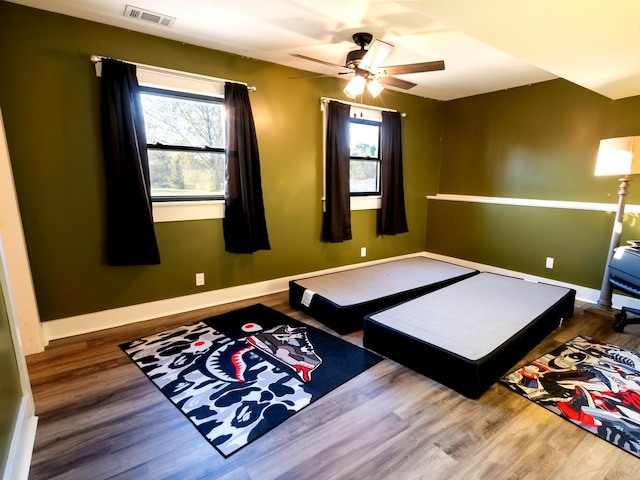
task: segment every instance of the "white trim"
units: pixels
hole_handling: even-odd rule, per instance
[[[6,274],[13,289],[13,301],[16,317],[16,322],[20,328],[19,336],[26,355],[42,352],[46,344],[43,336],[30,266],[14,182],[8,148],[2,118],[2,113],[0,110],[0,206],[0,233],[4,246],[6,257]]]
[[[224,83],[215,79],[197,75],[180,72],[168,71],[151,67],[142,67],[138,66],[136,74],[138,82],[140,86],[174,90],[188,93],[203,94],[219,98],[224,96]],[[97,69],[99,64],[95,64]]]
[[[576,299],[585,302],[595,304],[599,297],[600,291],[595,289],[572,284],[542,277],[536,276],[492,266],[470,261],[429,252],[424,252],[424,256],[438,260],[445,261],[481,271],[494,273],[522,278],[526,280],[560,286],[576,290]],[[622,295],[614,294],[613,299],[614,308],[620,308],[622,305],[640,309],[640,299],[637,299]]]
[[[193,73],[176,70],[123,60],[118,60],[137,66],[136,75],[140,84],[150,86],[170,86],[175,89],[189,92],[211,94],[218,96],[223,96],[224,92],[224,84],[228,82],[246,85],[249,90],[253,91],[257,90],[255,86],[248,86],[246,83]],[[95,65],[96,76],[101,78],[102,66],[101,61],[105,58],[111,58],[98,55],[91,55],[90,59]]]
[[[288,290],[289,281],[299,279],[383,263],[390,261],[419,256],[424,256],[483,271],[497,273],[575,289],[577,293],[576,298],[581,301],[595,303],[600,295],[598,290],[514,271],[429,252],[420,252],[411,254],[354,264],[255,283],[152,302],[70,317],[44,322],[43,327],[44,334],[48,341],[153,319],[169,315],[186,312],[208,307],[280,292]],[[622,305],[640,308],[640,300],[614,294],[613,301],[617,308]]]
[[[552,208],[596,211],[615,212],[617,208],[617,204],[587,202],[565,201],[518,198],[481,196],[450,194],[428,195],[426,199],[433,200],[453,201],[477,203],[507,205]],[[634,205],[626,204],[625,212],[639,214],[640,212],[640,205]]]
[[[373,195],[371,196],[350,196],[350,210],[354,211],[357,210],[381,209],[381,196],[377,195]]]
[[[335,99],[327,97],[321,97],[321,103],[320,107],[323,112],[325,105],[331,101],[334,101],[349,105],[352,107],[352,111],[366,110],[382,112],[383,111],[394,112],[398,111],[390,108],[379,107],[353,102]],[[406,113],[401,113],[401,117],[406,117]]]
[[[34,445],[37,422],[29,377],[21,338],[13,292],[10,282],[7,260],[1,237],[0,238],[0,293],[7,315],[14,357],[16,361],[19,378],[21,395],[19,408],[15,419],[8,450],[2,480],[27,479]]]
[[[224,218],[225,202],[222,200],[214,200],[214,201],[154,202],[152,206],[153,212],[154,223],[206,219],[215,219]]]
[[[322,274],[326,274],[410,257],[421,256],[421,253],[405,255],[338,267],[315,272],[311,272],[255,283],[162,300],[112,309],[49,321],[43,322],[43,332],[48,341],[53,340],[153,319],[169,315],[191,311],[213,306],[257,297],[288,290],[289,281]]]
[[[29,472],[35,439],[38,420],[33,409],[33,403],[31,397],[24,396],[21,401],[17,418],[2,480],[27,480]]]
[[[372,195],[370,196],[350,196],[350,211],[364,210],[381,209],[381,195]],[[326,199],[322,198],[323,213],[326,211]]]

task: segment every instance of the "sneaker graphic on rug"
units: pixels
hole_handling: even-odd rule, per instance
[[[598,424],[593,414],[595,412],[609,412],[613,413],[618,412],[617,405],[620,401],[614,397],[610,397],[606,395],[608,392],[603,393],[595,391],[591,391],[580,385],[576,385],[573,397],[568,402],[559,402],[557,405],[558,409],[568,418],[590,426],[597,426]]]
[[[246,338],[247,342],[273,358],[293,369],[298,376],[305,382],[309,382],[313,371],[322,363],[322,359],[316,354],[313,346],[307,336],[306,327],[293,327],[286,325],[280,325],[268,330],[256,332]]]

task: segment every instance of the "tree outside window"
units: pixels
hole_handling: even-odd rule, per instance
[[[151,192],[153,200],[189,200],[220,199],[224,197],[225,183],[224,123],[222,98],[213,97],[147,87],[141,87],[141,97],[145,119],[151,183]]]

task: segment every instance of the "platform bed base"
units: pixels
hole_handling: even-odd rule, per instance
[[[360,268],[289,282],[289,304],[302,310],[341,335],[363,329],[363,316],[406,301],[477,274],[477,270],[423,257],[416,257]]]
[[[406,366],[472,399],[477,399],[494,383],[563,321],[573,315],[575,290],[530,282],[510,277],[483,273],[453,285],[375,314],[364,316],[364,346]],[[446,313],[441,312],[444,303],[453,302]],[[473,345],[483,341],[485,345]]]

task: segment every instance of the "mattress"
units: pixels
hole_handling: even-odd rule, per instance
[[[361,329],[364,315],[383,309],[453,283],[478,273],[476,270],[445,262],[422,257],[414,257],[405,259],[323,275],[290,281],[289,286],[289,300],[291,305],[304,311],[340,334],[345,334]]]
[[[470,398],[478,398],[532,348],[566,319],[573,315],[575,290],[489,273],[481,273],[441,289],[385,310],[365,316],[363,345],[441,383]]]

